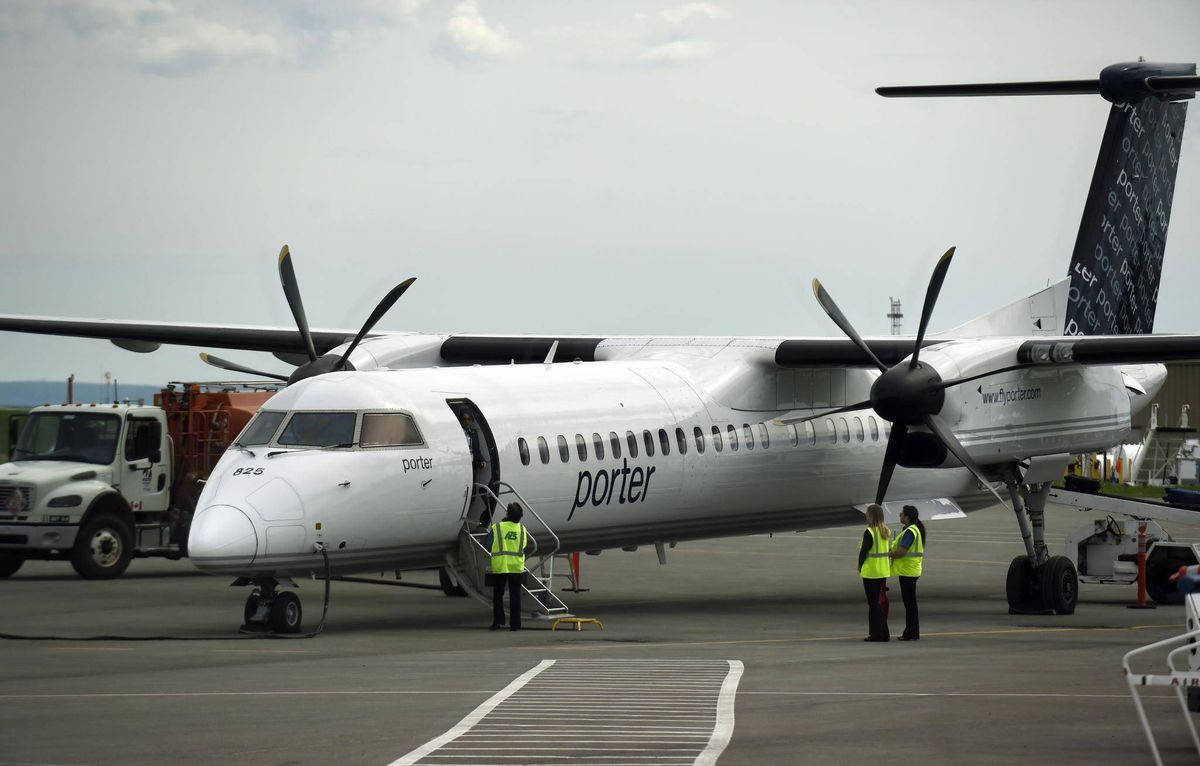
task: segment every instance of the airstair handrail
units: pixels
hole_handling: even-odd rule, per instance
[[[1183,651],[1195,649],[1194,640],[1200,637],[1200,630],[1194,630],[1130,650],[1124,656],[1122,662],[1125,678],[1134,700],[1136,710],[1157,766],[1162,766],[1162,762],[1154,735],[1145,712],[1138,689],[1145,686],[1169,686],[1174,688],[1179,703],[1198,753],[1200,753],[1200,739],[1188,709],[1181,681],[1200,681],[1200,673],[1174,668],[1173,659]],[[1166,675],[1148,674],[1135,674],[1132,670],[1130,661],[1133,656],[1164,648],[1179,641],[1188,641],[1185,645],[1169,652],[1167,656],[1167,666],[1170,672]]]
[[[537,512],[527,500],[511,485],[503,481],[496,481],[497,488],[502,488],[501,492],[497,493],[490,486],[475,482],[474,487],[479,488],[495,499],[498,505],[502,505],[499,494],[511,493],[521,502],[522,506],[532,514],[551,537],[554,544],[552,549],[543,555],[539,550],[539,560],[545,560],[553,556],[561,547],[560,539],[554,531]]]

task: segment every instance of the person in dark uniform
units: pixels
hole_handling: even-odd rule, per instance
[[[478,441],[478,437],[475,424],[473,418],[469,412],[463,411],[460,416],[460,424],[464,432],[472,459],[472,465],[473,469],[478,469],[484,467],[485,461]]]
[[[490,577],[493,587],[493,621],[489,630],[496,630],[504,626],[503,594],[506,587],[509,591],[509,628],[514,631],[521,629],[521,593],[525,570],[525,555],[527,548],[531,553],[537,550],[536,543],[520,521],[524,511],[518,502],[508,504],[505,519],[492,525],[484,544],[491,553]]]
[[[858,558],[859,573],[862,578],[868,606],[869,634],[865,641],[881,642],[890,640],[888,625],[880,603],[881,593],[891,572],[891,559],[889,555],[891,532],[884,522],[883,508],[877,504],[872,504],[867,507],[866,514],[867,528],[864,532]]]
[[[917,508],[911,505],[905,505],[900,515],[902,530],[890,552],[894,572],[898,577],[905,609],[906,625],[900,640],[919,640],[919,619],[916,595],[917,582],[922,574],[925,542],[925,528],[920,520]]]

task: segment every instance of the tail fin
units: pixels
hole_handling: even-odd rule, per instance
[[[1138,62],[1110,65],[1094,80],[896,87],[876,89],[879,94],[888,97],[1099,94],[1112,105],[1069,268],[1070,282],[1063,335],[1140,334],[1152,331],[1187,104],[1179,101],[1192,98],[1200,85],[1195,64],[1161,64]]]

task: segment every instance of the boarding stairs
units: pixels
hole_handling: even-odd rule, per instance
[[[491,524],[481,524],[478,516],[470,510],[480,506],[476,499],[483,498],[485,506],[493,510],[493,520],[498,521],[507,502],[518,501],[526,512],[523,522],[538,545],[538,550],[527,559],[522,584],[522,615],[531,619],[552,620],[573,616],[568,608],[552,591],[554,561],[561,546],[558,536],[530,504],[509,484],[501,481],[492,486],[476,482],[468,487],[457,548],[446,555],[447,567],[459,586],[470,595],[490,607],[492,601],[491,586],[485,581],[491,565],[491,552],[484,545]]]
[[[1136,485],[1162,485],[1166,483],[1166,477],[1177,470],[1176,457],[1187,439],[1195,435],[1196,431],[1186,426],[1186,414],[1182,415],[1180,427],[1159,426],[1158,421],[1158,404],[1152,406],[1150,418],[1141,449],[1138,454],[1133,467],[1133,480]]]

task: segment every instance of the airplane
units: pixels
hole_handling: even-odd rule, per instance
[[[517,336],[376,332],[373,327],[413,282],[406,279],[383,299],[360,330],[309,330],[289,249],[281,251],[278,271],[297,329],[0,316],[0,330],[107,339],[125,349],[149,353],[164,343],[269,352],[298,366],[224,454],[205,485],[191,526],[188,553],[197,568],[253,586],[243,617],[285,634],[301,631],[301,609],[292,578],[445,567],[461,576],[466,566],[460,545],[510,489],[534,514],[525,518],[540,546],[567,553],[670,543],[707,538],[860,524],[867,503],[919,502],[970,512],[1007,497],[1027,552],[1011,563],[1005,586],[1011,612],[1070,614],[1078,601],[1078,579],[1070,559],[1048,554],[1043,511],[1051,482],[1062,477],[1071,454],[1108,449],[1129,434],[1131,417],[1149,402],[1165,380],[1164,362],[1200,359],[1200,335],[1151,335],[1186,109],[1200,84],[1195,65],[1137,62],[1108,65],[1095,79],[878,88],[884,97],[992,96],[1098,94],[1112,104],[1066,279],[953,329],[929,334],[929,323],[955,251],[951,247],[933,267],[915,338],[862,338],[823,284],[814,279],[814,297],[846,338]],[[204,353],[205,360],[223,369],[257,375],[269,374]]]

